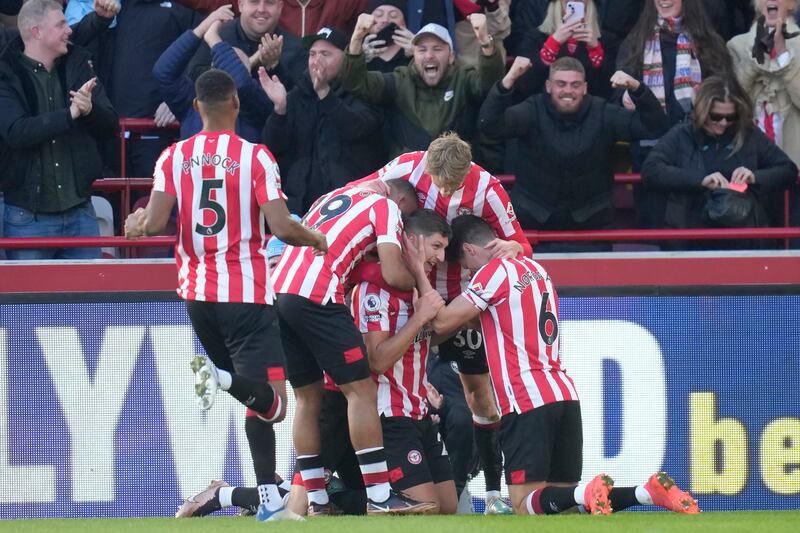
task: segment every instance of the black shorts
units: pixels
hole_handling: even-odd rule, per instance
[[[449,459],[436,425],[432,423],[430,417],[418,420],[400,416],[388,417],[381,416],[381,422],[384,444],[392,488],[400,491],[429,482],[438,483],[453,480],[453,475]]]
[[[522,414],[511,413],[502,417],[500,429],[501,448],[503,453],[506,483],[510,485],[534,482],[575,483],[580,482],[582,471],[582,449],[583,443],[580,405],[579,401],[562,401],[544,405]]]
[[[195,333],[212,362],[219,368],[251,379],[275,381],[285,379],[283,350],[277,341],[276,311],[273,306],[249,303],[225,303],[194,301],[186,301],[186,308]]]
[[[364,489],[364,484],[357,458],[350,439],[346,397],[340,392],[325,390],[321,407],[320,426],[321,459],[326,470],[337,473],[339,477],[348,489]]]
[[[484,374],[489,372],[486,355],[485,347],[482,334],[480,330],[470,329],[464,329],[459,331],[453,336],[438,346],[439,356],[443,361],[452,361],[456,363],[460,373],[472,375],[480,374]]]
[[[322,370],[326,371],[338,386],[371,377],[363,337],[356,327],[352,315],[344,305],[330,303],[323,306],[299,296],[290,294],[280,294],[277,301],[277,308],[282,342],[286,360],[287,376],[293,387],[302,387],[322,379]]]

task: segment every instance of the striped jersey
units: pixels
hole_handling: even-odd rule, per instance
[[[270,304],[274,298],[265,250],[266,240],[266,223],[259,207],[272,200],[286,199],[281,189],[278,167],[271,153],[262,145],[253,144],[228,131],[216,132],[201,132],[166,149],[156,162],[153,189],[176,197],[178,209],[177,236],[175,252],[178,275],[178,294],[186,300]]]
[[[393,367],[382,374],[377,374],[377,405],[379,414],[387,417],[401,416],[420,420],[428,413],[426,364],[432,331],[427,325],[416,337],[414,341]],[[352,295],[351,308],[357,326],[362,333],[377,332],[390,332],[393,336],[406,324],[414,312],[411,294],[398,291],[368,282],[362,282],[354,288]]]
[[[431,176],[425,172],[427,156],[426,150],[402,154],[362,181],[379,178],[383,180],[402,179],[409,181],[416,189],[420,207],[434,210],[449,222],[460,215],[469,214],[480,217],[489,223],[499,238],[507,240],[515,240],[523,246],[524,255],[532,256],[532,248],[523,233],[507,194],[499,180],[481,167],[473,163],[465,178],[462,186],[449,196],[444,196],[433,182]],[[470,278],[470,272],[456,264],[444,264],[435,267],[431,273],[431,282],[446,301],[450,301],[459,295],[466,286]]]
[[[390,243],[399,246],[403,227],[400,210],[394,202],[378,194],[351,185],[335,190],[320,198],[309,211],[304,219],[304,224],[325,234],[329,251],[323,256],[315,256],[312,247],[286,247],[273,274],[273,281],[276,292],[299,295],[321,305],[331,302],[344,304],[344,284],[349,274],[365,255],[382,243]]]
[[[462,295],[482,311],[480,317],[490,374],[501,416],[512,412],[524,413],[543,405],[559,401],[579,400],[572,380],[561,366],[557,294],[549,276],[541,265],[527,257],[519,256],[511,260],[493,259],[477,272]]]

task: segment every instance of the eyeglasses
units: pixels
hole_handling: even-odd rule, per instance
[[[719,123],[723,121],[723,119],[727,121],[727,123],[731,123],[735,122],[738,118],[738,114],[722,114],[710,112],[709,114],[709,118],[712,122]]]

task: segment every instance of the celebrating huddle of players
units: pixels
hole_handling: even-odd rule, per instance
[[[470,146],[453,133],[434,139],[427,151],[402,154],[374,174],[322,196],[299,223],[288,214],[276,163],[266,147],[246,142],[233,133],[239,106],[234,84],[226,74],[212,69],[198,78],[196,104],[205,124],[202,132],[167,149],[158,160],[150,203],[125,221],[128,238],[157,233],[177,203],[178,223],[176,250],[179,295],[185,299],[192,324],[209,357],[192,360],[201,408],[211,408],[217,389],[225,390],[247,407],[246,431],[259,486],[231,487],[219,480],[183,503],[175,516],[204,516],[229,505],[255,510],[258,520],[292,519],[337,513],[400,514],[455,513],[458,498],[450,462],[429,407],[426,363],[432,350],[458,366],[475,424],[498,431],[512,510],[518,514],[553,514],[575,508],[591,514],[608,514],[635,505],[657,505],[677,512],[698,513],[697,503],[662,471],[637,487],[614,488],[612,479],[603,473],[582,484],[582,430],[580,405],[574,384],[561,365],[558,296],[548,273],[536,262],[500,181],[472,162]],[[286,378],[293,387],[297,406],[292,423],[297,472],[291,484],[275,477],[275,425],[286,416]],[[274,236],[288,243],[273,271],[268,267],[265,222]],[[283,353],[274,349],[276,315]],[[223,159],[239,163],[227,169],[213,164]]]

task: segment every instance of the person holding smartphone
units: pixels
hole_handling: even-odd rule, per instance
[[[601,40],[598,12],[593,0],[550,0],[543,22],[528,38],[520,55],[531,58],[534,67],[518,82],[517,90],[526,95],[542,93],[547,79],[549,67],[560,57],[573,57],[581,62],[585,70],[589,93],[595,96],[608,97],[611,91],[609,80],[612,74],[605,61],[605,55]]]
[[[414,36],[412,32],[406,28],[406,0],[372,0],[366,12],[373,16],[374,22],[369,34],[365,37],[362,46],[368,70],[389,73],[399,66],[404,66],[408,64],[413,53],[414,46],[411,42]]]

